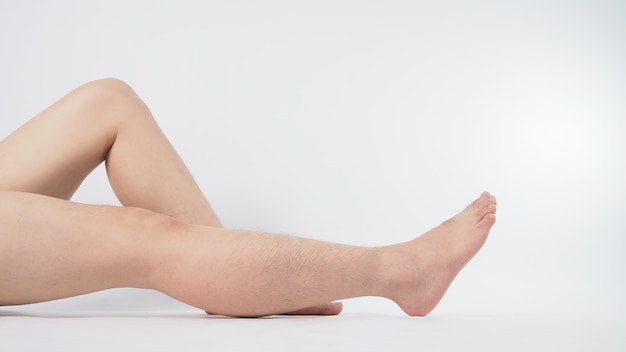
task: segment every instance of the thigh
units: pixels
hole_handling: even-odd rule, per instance
[[[148,248],[153,248],[159,237],[154,235],[159,228],[167,228],[172,219],[140,209],[111,206],[87,205],[32,193],[0,191],[0,270],[2,277],[0,281],[0,305],[26,304],[73,296],[116,287],[145,287],[149,271],[148,264]]]
[[[110,121],[98,115],[98,100],[104,99],[100,94],[97,87],[92,84],[87,84],[73,91],[19,128],[0,142],[0,190],[36,193],[65,199],[69,199],[88,174],[103,161],[109,148],[115,137]]]

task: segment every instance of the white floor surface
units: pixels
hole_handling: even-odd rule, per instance
[[[461,350],[502,351],[626,351],[626,317],[577,314],[480,315],[433,315],[423,318],[372,313],[347,313],[334,317],[296,317],[278,316],[256,319],[240,319],[206,315],[198,311],[127,312],[21,311],[12,307],[0,310],[0,351],[248,351],[457,351]]]

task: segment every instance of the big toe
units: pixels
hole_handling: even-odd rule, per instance
[[[487,192],[483,192],[480,197],[471,203],[466,209],[482,218],[487,212],[495,212],[497,204],[496,198],[492,195]]]

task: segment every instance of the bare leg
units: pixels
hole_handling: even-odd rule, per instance
[[[221,223],[189,172],[160,129],[147,108],[130,87],[118,80],[108,79],[89,83],[78,88],[24,125],[0,143],[0,165],[7,165],[0,174],[0,189],[41,194],[68,200],[86,176],[102,161],[106,161],[107,170],[113,189],[123,205],[143,208],[174,217],[184,222],[221,228]],[[341,310],[341,304],[324,304],[291,313],[298,314],[338,314]]]
[[[495,221],[496,201],[487,192],[453,218],[412,241],[385,247],[371,248],[340,245],[286,236],[266,235],[240,231],[229,232],[229,236],[217,236],[212,240],[200,234],[204,229],[196,228],[189,230],[189,247],[170,254],[171,262],[164,261],[159,275],[154,275],[152,283],[154,287],[191,304],[226,315],[253,316],[271,314],[339,299],[364,296],[379,296],[392,299],[409,315],[426,315],[436,306],[456,275],[481,247]],[[202,254],[190,255],[192,248],[204,248],[203,241],[211,241],[215,256],[220,259],[215,263],[207,259],[196,261]],[[170,269],[175,262],[199,269],[178,271]],[[200,285],[198,292],[183,288]]]
[[[0,267],[6,278],[0,281],[0,304],[19,304],[70,296],[107,288],[124,286],[154,288],[192,305],[215,313],[238,316],[257,316],[292,311],[338,299],[361,296],[381,296],[394,300],[408,315],[425,315],[435,307],[455,276],[483,244],[495,219],[495,199],[486,193],[453,218],[423,235],[409,242],[377,248],[347,246],[299,238],[186,224],[165,216],[142,209],[82,205],[38,195],[15,192],[0,192]]]
[[[180,220],[194,224],[221,227],[220,222],[189,172],[153,118],[147,107],[125,83],[115,79],[106,79],[88,83],[76,89],[24,125],[0,143],[0,165],[7,165],[0,174],[0,189],[36,193],[68,200],[88,174],[105,159],[112,188],[123,205],[139,207],[175,217]]]

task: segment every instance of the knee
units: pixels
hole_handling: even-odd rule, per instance
[[[86,83],[83,87],[89,87],[104,93],[110,93],[115,94],[126,93],[133,90],[127,83],[120,79],[116,78],[103,78]]]
[[[130,109],[135,109],[143,104],[132,88],[122,80],[114,78],[106,78],[87,83],[76,89],[76,94],[81,101],[82,105],[93,111],[103,112],[102,113],[110,112],[123,113]]]

